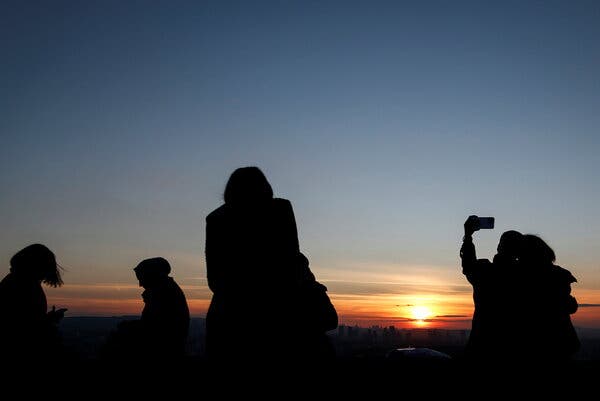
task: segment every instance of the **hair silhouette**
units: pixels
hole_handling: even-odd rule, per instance
[[[56,263],[56,259],[53,252],[45,246],[41,244],[32,244],[22,249],[13,256],[10,261],[10,272],[14,273],[20,276],[27,276],[40,281],[50,286],[55,287],[61,286],[63,283],[60,272],[61,267]]]
[[[554,251],[543,239],[536,235],[530,234],[524,235],[522,244],[523,248],[521,259],[526,262],[530,263],[535,266],[544,265],[548,265],[554,263],[556,259],[556,256]]]
[[[257,167],[244,167],[236,169],[231,175],[227,183],[224,193],[224,201],[228,204],[250,204],[258,202],[263,202],[273,198],[273,190],[262,171]]]
[[[523,245],[523,234],[517,231],[513,230],[508,230],[501,235],[498,245],[497,250],[497,254],[501,256],[509,259],[514,260],[518,259],[521,253]]]

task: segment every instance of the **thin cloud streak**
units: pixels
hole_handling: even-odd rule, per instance
[[[448,314],[446,315],[438,315],[434,318],[469,318],[469,316],[465,315],[456,315]]]
[[[422,283],[398,282],[381,282],[377,281],[371,282],[362,282],[347,280],[319,280],[326,285],[330,293],[349,293],[359,295],[396,295],[405,294],[424,293],[446,295],[455,295],[470,294],[472,291],[469,285],[426,284]]]

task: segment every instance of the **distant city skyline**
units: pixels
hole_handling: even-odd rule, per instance
[[[287,1],[80,2],[63,0],[8,2],[0,14],[3,62],[0,66],[1,145],[0,150],[0,274],[8,273],[10,256],[35,241],[52,248],[64,270],[65,287],[47,290],[49,305],[68,308],[67,316],[139,314],[143,306],[133,269],[145,257],[163,256],[171,263],[173,276],[185,291],[193,316],[205,315],[210,299],[204,259],[205,216],[221,204],[226,179],[237,166],[257,165],[264,171],[278,197],[289,199],[294,207],[301,248],[318,280],[325,284],[344,324],[386,322],[402,327],[469,327],[473,309],[471,286],[461,273],[459,255],[464,220],[471,214],[496,217],[496,228],[475,234],[478,256],[492,259],[500,234],[508,228],[540,235],[555,249],[558,264],[570,270],[579,281],[571,287],[581,306],[572,319],[577,327],[600,327],[600,180],[596,177],[600,167],[600,3],[595,1],[503,2],[489,5],[476,1]]]
[[[391,350],[404,347],[423,347],[449,352],[456,356],[463,353],[469,334],[469,329],[433,329],[420,327],[397,329],[393,326],[376,326],[362,327],[341,324],[337,329],[328,332],[328,336],[335,346],[338,358],[364,356],[366,352],[371,357],[383,357]],[[85,358],[95,358],[105,342],[108,334],[116,328],[119,322],[133,317],[66,317],[61,326],[61,332],[65,346],[78,355]],[[579,335],[582,342],[582,348],[575,356],[575,360],[600,360],[600,350],[598,346],[600,339],[600,329],[578,329]],[[194,357],[203,357],[205,352],[205,321],[201,318],[192,318],[187,344],[187,355]],[[255,328],[240,326],[239,330],[240,340],[243,341],[245,332]],[[507,326],[505,331],[510,332],[514,327]]]

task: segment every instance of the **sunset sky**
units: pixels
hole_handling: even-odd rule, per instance
[[[291,200],[295,212],[301,247],[318,279],[326,285],[343,323],[469,328],[473,309],[471,287],[461,273],[459,255],[464,219],[471,214],[496,217],[496,229],[478,232],[475,237],[479,257],[493,258],[499,235],[508,228],[541,235],[555,250],[558,264],[570,270],[579,280],[572,289],[581,306],[573,318],[576,326],[600,328],[600,102],[600,1],[413,1],[106,1],[10,1],[0,4],[0,186],[0,274],[8,273],[10,257],[24,246],[39,241],[52,249],[65,270],[63,288],[47,290],[50,305],[70,308],[66,316],[139,314],[143,305],[133,268],[142,259],[161,255],[171,262],[174,279],[184,288],[193,314],[202,317],[210,300],[204,260],[205,216],[220,204],[227,177],[238,166],[257,165],[265,172],[277,196]]]

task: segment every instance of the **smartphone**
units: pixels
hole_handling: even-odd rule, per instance
[[[479,228],[482,229],[493,229],[494,227],[495,218],[493,217],[478,217],[479,223]]]

